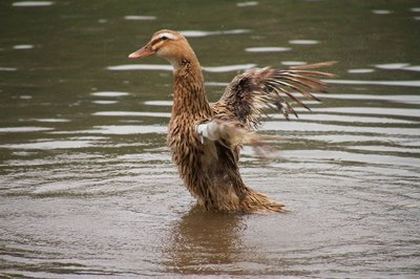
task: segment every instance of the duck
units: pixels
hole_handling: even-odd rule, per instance
[[[322,67],[330,66],[336,62],[325,62],[281,69],[269,67],[249,69],[235,76],[225,89],[220,99],[214,103],[209,103],[206,93],[202,68],[194,51],[184,35],[174,30],[163,29],[154,33],[151,38],[143,47],[129,54],[129,59],[141,59],[154,55],[164,59],[173,66],[173,102],[167,137],[167,143],[172,155],[172,160],[177,167],[180,177],[190,193],[197,201],[197,205],[208,211],[234,213],[287,212],[283,203],[270,198],[266,195],[254,190],[245,183],[241,176],[238,164],[241,150],[244,145],[250,145],[261,151],[264,140],[256,131],[261,124],[267,108],[275,109],[287,119],[292,113],[297,117],[294,106],[300,106],[309,109],[297,94],[310,99],[318,99],[313,93],[326,91],[326,85],[320,78],[333,77],[333,74],[317,70]]]

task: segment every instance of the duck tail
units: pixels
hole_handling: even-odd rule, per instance
[[[289,211],[285,207],[285,205],[279,202],[272,200],[267,196],[261,193],[249,189],[246,194],[242,199],[240,203],[241,210],[247,213],[255,213],[276,212],[285,212]]]

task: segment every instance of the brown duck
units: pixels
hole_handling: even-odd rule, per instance
[[[242,179],[238,167],[239,152],[242,144],[250,144],[256,147],[261,145],[261,139],[254,132],[260,123],[264,107],[277,108],[287,119],[290,112],[296,114],[291,104],[297,104],[307,108],[295,95],[299,93],[306,97],[316,99],[310,92],[325,91],[325,85],[317,77],[331,77],[333,74],[312,70],[324,66],[330,66],[333,62],[313,64],[282,70],[270,68],[252,69],[236,76],[228,86],[219,101],[213,104],[208,102],[205,90],[202,68],[194,52],[185,37],[177,31],[162,30],[155,33],[146,45],[128,56],[131,58],[141,58],[156,54],[172,64],[174,73],[173,94],[174,99],[167,140],[173,159],[186,186],[192,195],[208,210],[227,212],[281,212],[285,210],[284,204],[272,200],[265,195],[249,188]]]

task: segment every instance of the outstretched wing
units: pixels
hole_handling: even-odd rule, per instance
[[[326,91],[326,85],[318,78],[333,77],[333,74],[315,70],[321,67],[330,66],[336,62],[324,62],[315,64],[294,67],[284,70],[270,68],[254,69],[249,70],[242,74],[236,76],[228,86],[220,100],[213,105],[216,119],[240,122],[244,127],[253,129],[257,128],[260,123],[265,108],[273,108],[279,111],[288,119],[291,112],[297,117],[297,113],[293,108],[294,105],[299,105],[309,110],[309,107],[304,102],[299,99],[298,95],[311,99],[319,100],[312,93]]]

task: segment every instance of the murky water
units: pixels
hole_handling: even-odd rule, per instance
[[[0,9],[0,277],[61,278],[138,278],[152,276],[159,278],[187,277],[300,278],[419,278],[420,267],[420,3],[416,1],[184,1],[175,5],[173,1],[23,1],[2,0]],[[153,32],[164,27],[183,31],[196,51],[204,67],[209,98],[216,101],[226,85],[237,72],[250,67],[271,65],[278,67],[330,60],[341,61],[332,70],[340,76],[329,82],[331,87],[329,95],[320,95],[323,103],[311,103],[312,112],[301,111],[300,120],[286,121],[276,114],[264,122],[262,133],[281,135],[282,140],[272,144],[279,152],[269,163],[260,160],[246,147],[241,163],[243,177],[249,185],[285,203],[292,211],[287,214],[255,215],[225,215],[201,212],[182,185],[164,143],[171,102],[171,70],[163,61],[153,58],[138,62],[127,61],[127,55],[145,42]]]

